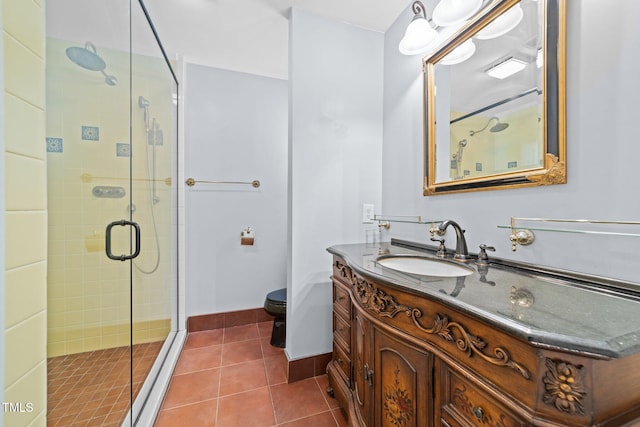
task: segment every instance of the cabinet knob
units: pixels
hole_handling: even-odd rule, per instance
[[[484,412],[482,408],[477,406],[472,408],[472,411],[475,417],[480,421],[482,421],[484,418]]]

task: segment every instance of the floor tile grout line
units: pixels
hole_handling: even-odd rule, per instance
[[[219,397],[210,397],[212,398],[208,398],[201,400],[196,401],[192,401],[185,403],[179,404],[175,406],[168,407],[168,408],[163,406],[160,411],[160,412],[165,411],[169,411],[186,407],[188,406],[200,404],[206,402],[217,400],[219,400]]]
[[[325,401],[325,402],[331,411],[332,410],[331,403],[329,399],[328,393],[324,390],[318,381],[318,377],[320,376],[315,376],[313,377]],[[327,374],[322,374],[325,375]]]
[[[318,412],[304,415],[304,416],[297,418],[285,421],[281,423],[276,422],[276,426],[281,426],[285,424],[294,422],[302,420],[322,414],[327,412],[331,413],[334,422],[336,422],[335,418],[332,413],[333,411],[330,409]]]

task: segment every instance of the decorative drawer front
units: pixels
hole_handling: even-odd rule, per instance
[[[336,363],[338,370],[343,378],[347,384],[350,384],[351,370],[351,363],[350,359],[348,355],[341,346],[341,345],[334,340],[333,347],[333,359]]]
[[[344,313],[346,318],[350,318],[350,311],[351,305],[348,291],[339,284],[334,282],[333,291],[334,292],[333,297],[334,301],[334,305],[340,308]]]
[[[445,422],[451,425],[457,425],[483,427],[497,426],[504,427],[516,427],[528,425],[525,421],[517,417],[500,404],[486,391],[459,376],[454,372],[444,368],[442,392],[442,417]]]
[[[351,339],[350,324],[345,321],[343,317],[334,312],[333,317],[333,327],[334,339],[340,342],[341,345],[348,354],[350,351],[350,341]]]

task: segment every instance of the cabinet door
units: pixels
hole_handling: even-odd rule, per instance
[[[375,414],[374,418],[376,427],[420,427],[433,426],[433,355],[404,341],[392,337],[379,330],[374,329],[374,402]]]
[[[371,375],[372,370],[370,358],[370,353],[371,349],[370,344],[371,340],[370,335],[370,325],[368,321],[362,317],[361,313],[356,311],[352,325],[353,331],[353,339],[352,350],[354,378],[355,398],[357,405],[357,409],[360,420],[364,426],[371,426],[370,420],[372,415],[371,402],[371,397],[373,382]]]

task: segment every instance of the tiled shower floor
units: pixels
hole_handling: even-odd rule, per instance
[[[330,398],[325,391],[327,384],[326,375],[287,384],[287,360],[283,350],[269,345],[272,322],[265,322],[189,334],[179,359],[157,420],[154,427],[274,427],[343,427],[347,425],[345,418],[335,399]]]
[[[131,370],[129,347],[116,348],[56,357],[48,358],[48,381],[47,426],[54,427],[97,426],[120,426],[129,409],[130,384],[129,377]],[[133,346],[134,370],[133,368],[133,393],[135,398],[141,387],[162,346],[162,342],[147,343]]]

